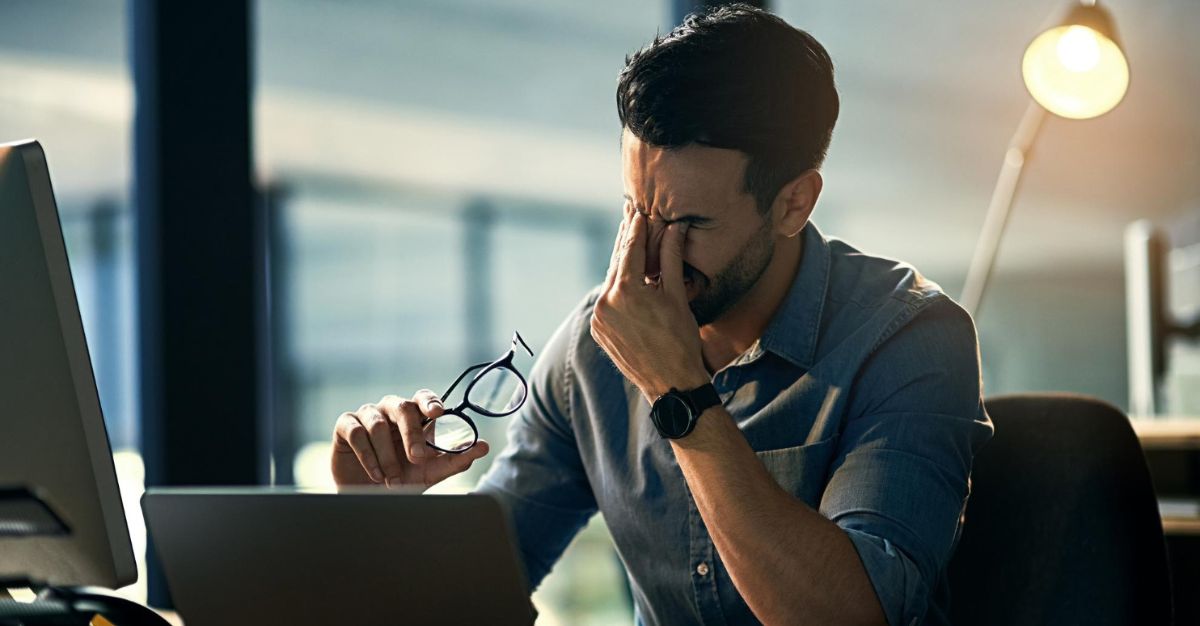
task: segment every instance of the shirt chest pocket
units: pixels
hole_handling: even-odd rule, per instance
[[[757,452],[754,452],[774,479],[786,492],[802,500],[815,510],[818,506],[827,481],[827,472],[836,449],[837,437],[815,443]]]

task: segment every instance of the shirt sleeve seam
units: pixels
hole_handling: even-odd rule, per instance
[[[573,364],[576,357],[578,344],[580,340],[580,328],[582,320],[586,317],[586,306],[575,316],[570,335],[568,348],[562,376],[562,383],[564,398],[564,409],[572,431],[575,430],[573,382]]]
[[[959,473],[932,458],[903,449],[887,447],[864,447],[849,450],[845,455],[847,459],[852,456],[858,454],[865,454],[869,452],[879,451],[897,454],[913,459],[936,469],[947,478],[951,479],[965,487],[969,482],[969,469],[966,477],[961,479]]]

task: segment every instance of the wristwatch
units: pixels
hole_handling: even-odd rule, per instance
[[[722,400],[712,384],[708,383],[690,391],[680,391],[674,388],[655,399],[651,409],[651,418],[658,432],[665,438],[674,439],[682,438],[692,432],[701,414],[709,408],[722,404]]]

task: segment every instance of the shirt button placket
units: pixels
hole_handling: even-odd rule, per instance
[[[707,563],[702,562],[698,564],[695,570],[698,575],[702,577],[707,576],[709,572],[709,567]]]

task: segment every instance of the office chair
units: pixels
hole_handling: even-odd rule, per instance
[[[984,403],[995,426],[995,436],[974,459],[972,485],[959,545],[947,569],[951,598],[951,621],[958,626],[1087,624],[1091,626],[1162,625],[1172,624],[1172,600],[1167,554],[1155,493],[1140,444],[1125,414],[1111,405],[1089,397],[1066,394],[1031,394],[994,397]]]

